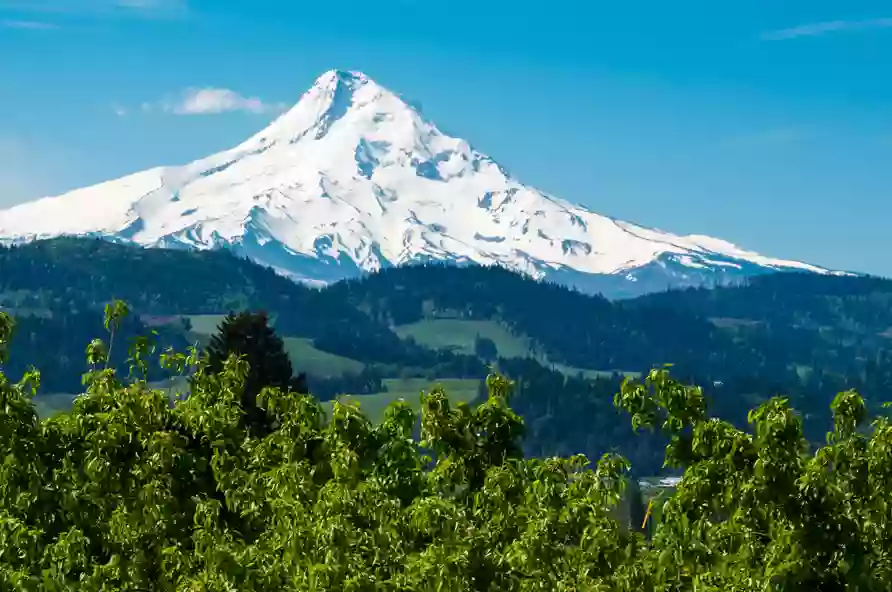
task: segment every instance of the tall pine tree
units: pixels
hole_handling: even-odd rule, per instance
[[[222,371],[224,362],[231,354],[244,355],[249,367],[242,396],[242,408],[245,414],[245,425],[250,432],[260,437],[272,430],[272,421],[263,409],[258,406],[257,396],[264,387],[274,387],[301,393],[308,393],[306,374],[293,377],[293,369],[282,339],[277,336],[270,325],[267,312],[245,312],[231,313],[220,323],[217,332],[211,339],[206,349],[210,369],[215,372]]]

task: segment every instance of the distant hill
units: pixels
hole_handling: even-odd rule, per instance
[[[79,392],[85,343],[102,334],[100,309],[112,296],[130,302],[135,314],[126,329],[128,337],[155,328],[163,342],[180,346],[205,339],[225,312],[247,308],[268,310],[290,350],[296,368],[310,372],[313,391],[324,398],[346,393],[379,408],[392,398],[413,398],[411,389],[439,380],[453,386],[469,401],[492,362],[519,382],[514,406],[527,418],[529,448],[537,454],[582,452],[595,457],[614,446],[654,472],[659,469],[662,448],[658,440],[636,439],[634,450],[627,420],[614,411],[611,398],[623,378],[671,362],[676,375],[705,386],[714,412],[742,424],[748,409],[772,394],[787,394],[805,414],[810,435],[819,440],[828,422],[827,405],[837,391],[855,387],[875,403],[892,397],[892,282],[883,279],[781,273],[757,277],[738,287],[673,291],[617,302],[529,278],[498,267],[453,267],[439,264],[388,269],[361,279],[343,281],[320,290],[300,285],[225,251],[145,249],[92,239],[60,238],[0,250],[0,305],[18,317],[20,326],[6,370],[13,377],[31,363],[43,369],[45,394]],[[51,352],[36,344],[56,343]]]
[[[318,342],[339,342],[337,349],[364,363],[405,364],[433,369],[454,364],[460,376],[463,365],[472,367],[477,376],[485,370],[477,358],[424,349],[403,341],[396,333],[346,302],[312,288],[292,282],[270,270],[223,251],[196,251],[165,249],[148,249],[111,243],[103,240],[65,237],[14,247],[0,247],[0,305],[21,319],[20,326],[31,325],[42,319],[41,330],[72,341],[79,351],[101,331],[101,317],[91,333],[65,333],[64,318],[87,310],[96,316],[112,297],[126,301],[140,319],[133,321],[180,334],[183,340],[201,341],[203,331],[190,331],[179,319],[214,318],[233,310],[264,309],[270,314],[280,335]],[[56,379],[78,389],[80,382],[80,370]]]
[[[802,366],[815,367],[825,372],[854,375],[892,345],[892,281],[878,278],[831,276],[797,273],[772,274],[756,277],[739,286],[677,290],[616,302],[530,279],[499,268],[430,266],[390,269],[365,279],[341,282],[325,290],[387,325],[404,326],[440,318],[497,321],[515,336],[523,336],[535,350],[552,361],[581,368],[638,370],[669,362],[679,371],[718,380],[754,374],[777,377],[800,372]]]

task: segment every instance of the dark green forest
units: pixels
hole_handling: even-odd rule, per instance
[[[633,438],[629,424],[619,421],[611,399],[624,379],[620,372],[645,372],[669,363],[678,379],[701,384],[715,414],[743,427],[749,410],[776,395],[784,395],[804,414],[806,436],[820,442],[831,423],[829,405],[836,393],[855,388],[871,401],[881,401],[892,389],[892,282],[880,278],[777,274],[759,276],[740,286],[672,291],[616,302],[527,278],[500,268],[431,265],[393,269],[319,289],[302,286],[225,251],[197,252],[138,248],[91,239],[62,238],[0,249],[0,304],[17,319],[15,347],[4,369],[15,376],[34,363],[43,371],[42,393],[81,393],[84,344],[95,338],[103,306],[114,297],[128,302],[135,312],[120,329],[123,341],[150,330],[146,319],[183,317],[250,309],[267,311],[279,335],[310,339],[316,349],[363,363],[364,370],[333,375],[308,375],[309,389],[319,398],[382,392],[385,379],[401,377],[484,379],[491,363],[518,383],[512,405],[527,422],[526,453],[534,455],[585,453],[592,458],[613,449],[632,459],[633,469],[649,475],[661,471],[664,442],[658,435]],[[397,328],[428,319],[488,320],[531,342],[530,359],[433,348],[399,336]],[[151,324],[162,346],[181,348],[200,339],[184,323]],[[122,353],[112,364],[123,371],[127,359]],[[153,368],[151,379],[164,377],[162,370]],[[572,369],[601,370],[597,376]]]

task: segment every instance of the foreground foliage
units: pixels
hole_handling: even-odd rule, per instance
[[[35,370],[15,384],[0,376],[0,590],[320,590],[518,591],[547,590],[888,590],[892,585],[892,425],[884,418],[865,429],[865,404],[853,391],[840,394],[833,403],[835,427],[825,448],[810,453],[799,418],[782,399],[773,399],[751,413],[752,435],[707,416],[702,391],[673,380],[666,369],[653,371],[643,383],[626,382],[614,402],[631,414],[633,426],[661,428],[668,435],[667,463],[685,470],[682,483],[660,510],[661,522],[650,542],[616,518],[628,467],[623,459],[606,455],[592,468],[584,457],[525,459],[522,454],[523,421],[507,406],[512,384],[498,375],[488,377],[488,401],[477,407],[453,406],[440,388],[424,395],[420,422],[406,404],[392,404],[382,424],[374,426],[355,407],[335,403],[330,418],[309,394],[264,387],[255,402],[269,417],[271,429],[261,436],[245,427],[241,405],[250,368],[245,360],[231,355],[216,373],[195,353],[164,352],[160,361],[174,373],[189,374],[191,396],[181,402],[148,387],[144,379],[153,349],[149,339],[136,339],[130,347],[131,377],[122,382],[107,365],[108,347],[97,339],[86,350],[92,369],[72,412],[40,421],[30,400],[40,379]],[[0,314],[0,364],[5,358],[13,322]],[[113,333],[126,309],[110,305],[106,325]]]

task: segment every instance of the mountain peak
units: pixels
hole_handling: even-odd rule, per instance
[[[296,104],[268,126],[238,148],[254,150],[275,144],[294,143],[309,137],[317,140],[327,135],[337,123],[346,118],[348,125],[367,128],[386,119],[394,119],[395,114],[410,112],[417,116],[416,111],[393,93],[376,83],[364,73],[356,71],[330,70],[319,76],[309,90],[302,95]]]
[[[241,145],[183,166],[153,169],[59,196],[28,203],[0,212],[0,243],[68,235],[89,235],[134,242],[148,247],[229,248],[297,280],[328,282],[395,265],[432,261],[495,264],[590,291],[638,293],[675,286],[714,283],[780,269],[827,271],[804,263],[768,258],[710,237],[677,235],[616,220],[553,197],[524,184],[465,141],[442,133],[416,109],[361,72],[334,70],[323,73],[293,107]]]
[[[334,85],[343,84],[355,89],[357,87],[369,83],[375,83],[365,74],[358,71],[351,71],[335,69],[326,72],[319,76],[312,87],[326,88],[330,88]]]

